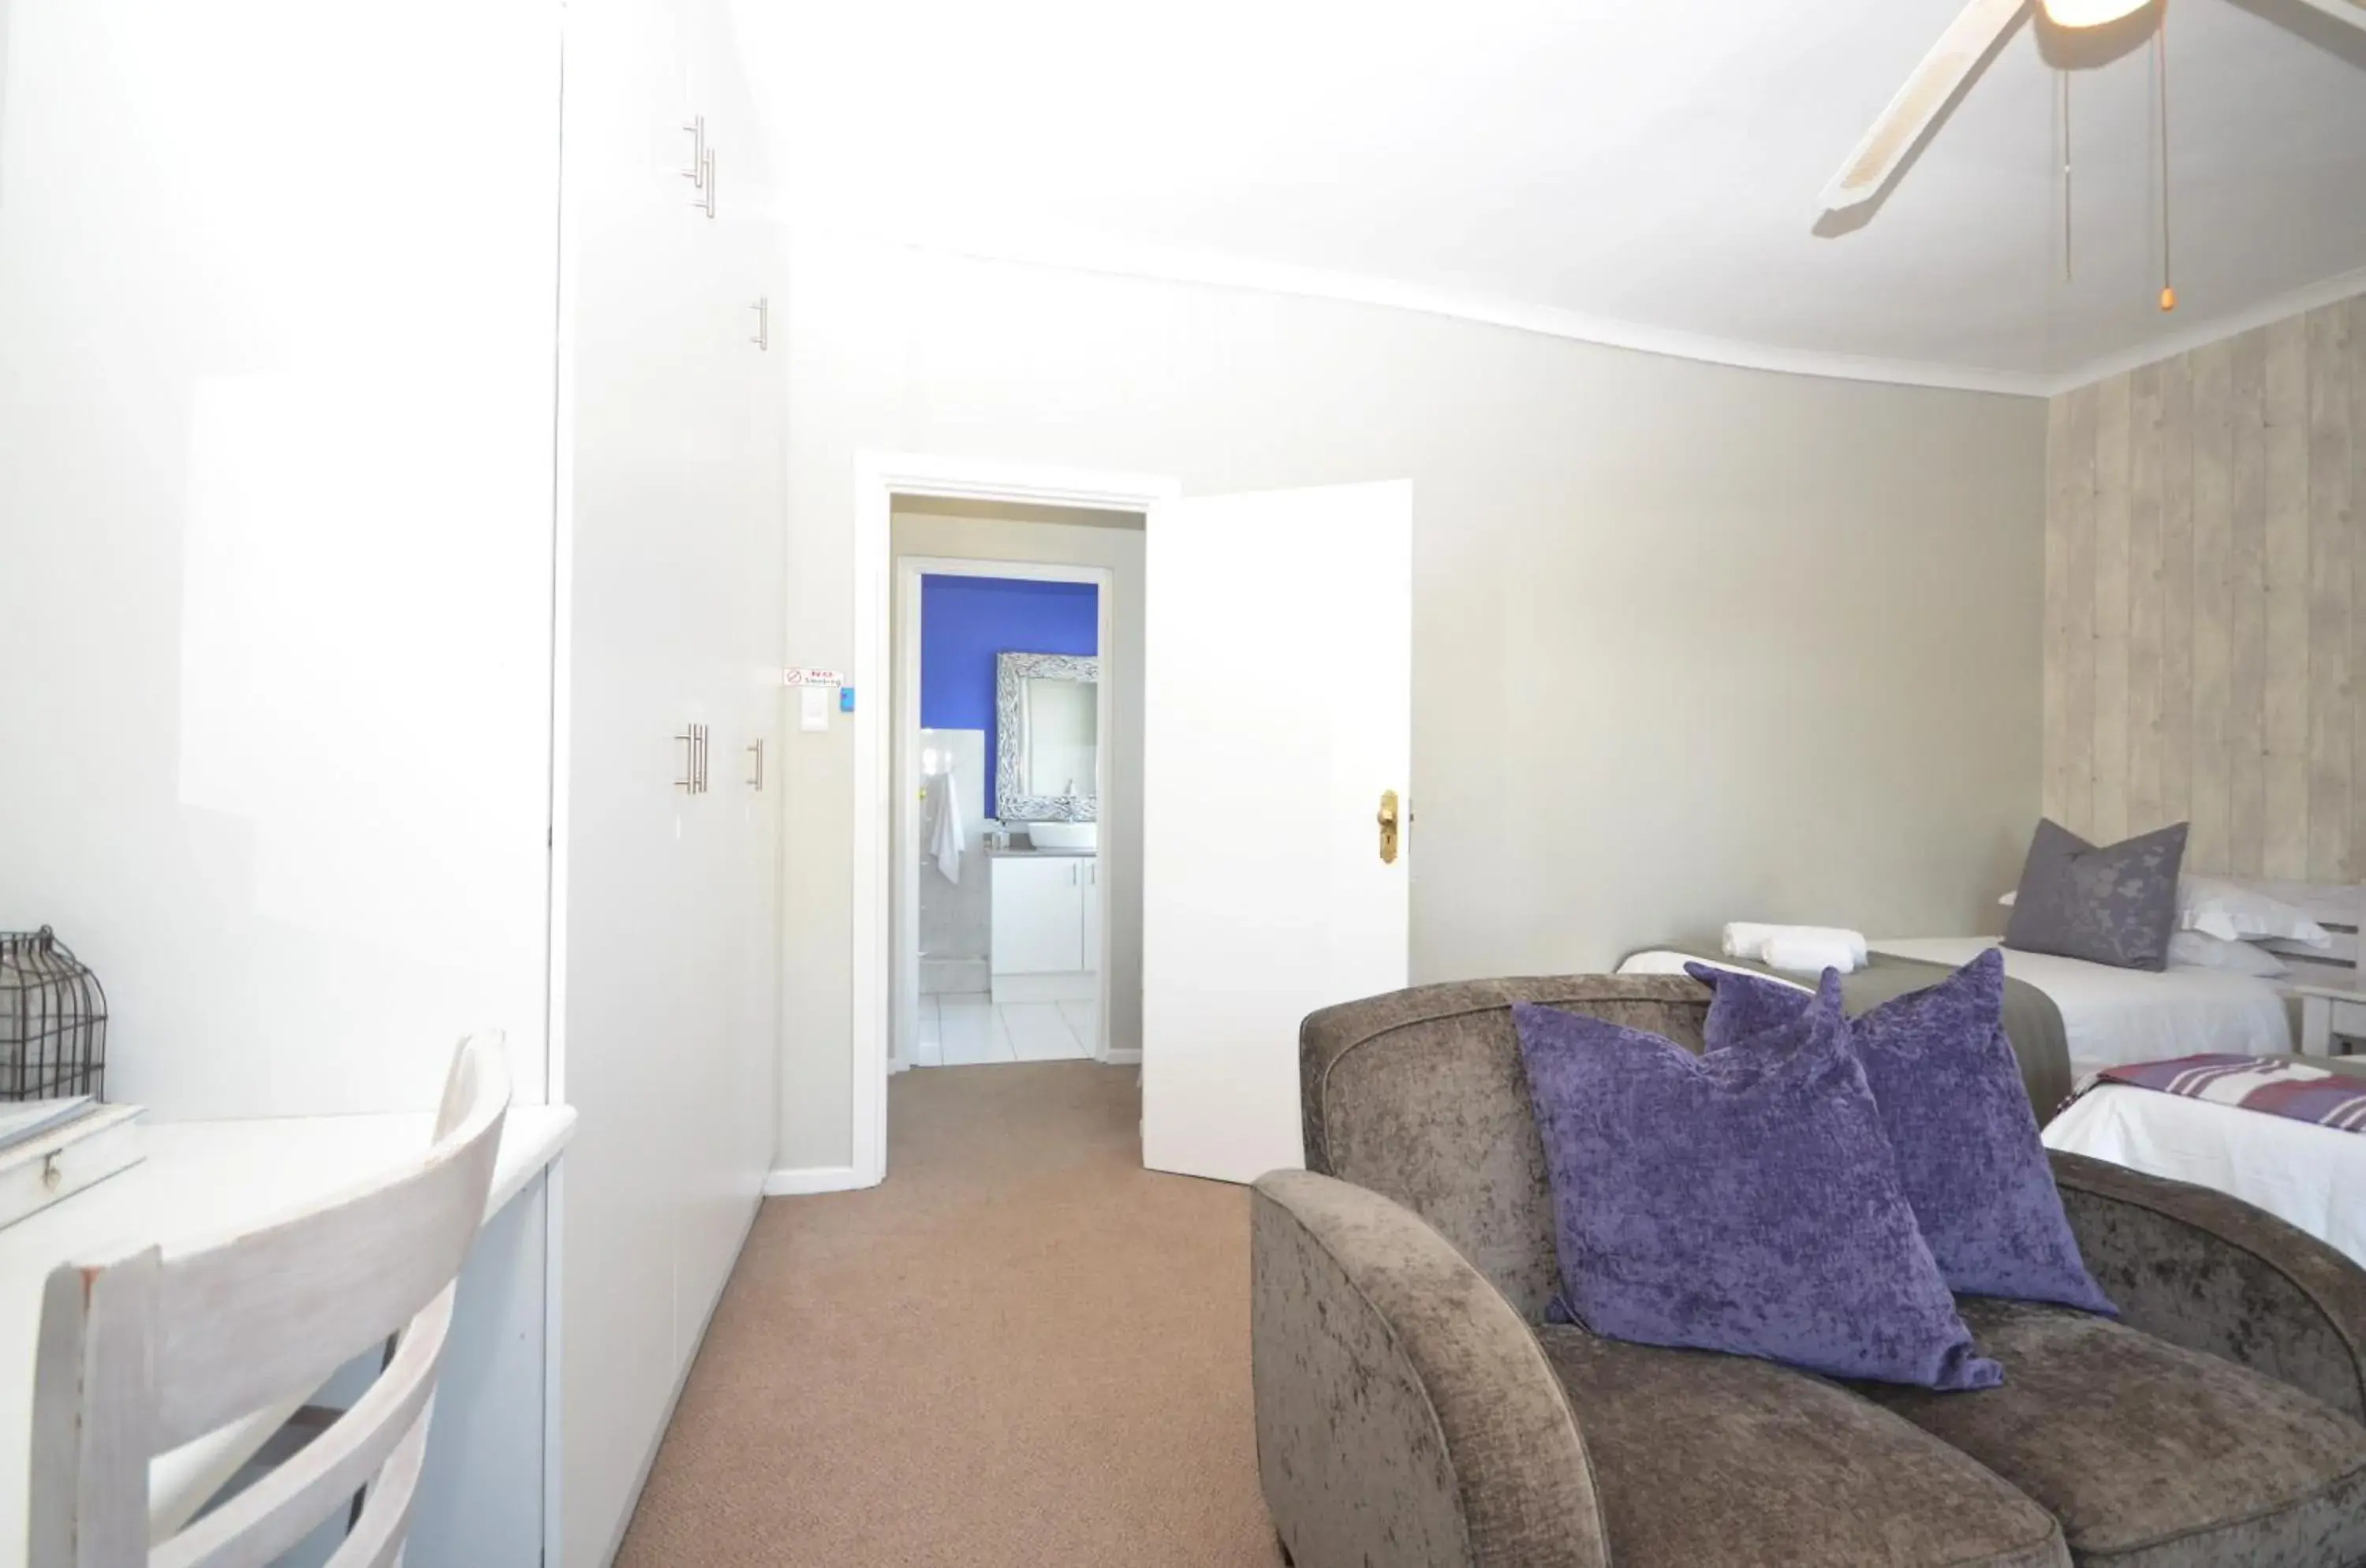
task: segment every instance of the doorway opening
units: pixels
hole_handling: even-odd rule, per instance
[[[985,576],[1066,566],[1107,570],[1108,583],[1093,582],[1097,658],[1108,660],[1108,703],[1095,682],[1091,873],[1077,864],[1074,905],[1080,949],[1093,947],[1093,1000],[1048,997],[1053,1013],[1091,1056],[1123,1064],[1140,1055],[1139,872],[1141,818],[1138,768],[1120,778],[1120,751],[1140,755],[1139,709],[1118,712],[1118,686],[1142,680],[1143,558],[1148,516],[1177,493],[1174,479],[968,457],[868,453],[857,456],[854,673],[854,728],[852,1064],[849,1168],[832,1185],[869,1187],[886,1176],[888,1080],[921,1061],[920,878],[941,876],[922,835],[939,826],[920,795],[918,660],[907,675],[897,657],[907,582],[904,558],[985,566]],[[1000,789],[987,806],[987,759],[969,756],[976,784],[964,784],[958,751],[953,755],[954,795],[976,815],[963,820],[963,879],[985,860],[978,835],[987,825],[1007,831],[1010,849],[1036,849],[1033,839],[1001,823]],[[986,892],[986,1007],[993,1008],[991,870],[979,879]],[[1016,971],[1005,992],[1077,986],[1075,976],[1049,982],[1015,979],[1065,971]],[[1079,818],[1039,811],[1053,840],[1080,831]],[[1082,773],[1046,752],[1044,780],[1064,786]],[[975,968],[932,969],[930,985],[976,981]],[[938,988],[936,1057],[945,1062],[944,989]],[[1076,546],[1130,547],[1132,558],[1103,558]],[[1097,926],[1086,942],[1087,891]],[[974,1045],[977,1023],[955,1025]],[[973,714],[967,725],[935,727],[990,729]],[[1057,1039],[1044,1031],[1035,1037],[1042,1049]],[[945,952],[951,964],[976,954]],[[1039,1012],[1020,1027],[1049,1023]]]
[[[890,780],[900,807],[894,815],[889,1070],[1062,1060],[1140,1060],[1143,514],[1000,502],[898,496],[892,510],[894,709]]]
[[[898,522],[982,527],[1014,523],[1142,542],[1141,589],[1112,576],[1109,685],[1140,680],[1136,798],[1114,776],[1130,726],[1094,694],[1096,815],[1088,841],[1075,812],[1002,806],[1001,763],[971,754],[966,772],[997,773],[994,805],[975,790],[975,813],[1050,824],[1028,849],[1099,857],[1101,899],[1087,903],[1087,872],[1039,872],[1061,907],[1034,929],[1057,936],[1060,954],[1101,947],[1110,1003],[1085,1019],[1108,1060],[1139,1050],[1142,1074],[1122,1074],[1144,1169],[1240,1182],[1303,1159],[1297,1038],[1304,1017],[1341,999],[1402,988],[1409,973],[1408,774],[1411,748],[1412,484],[1391,480],[1180,499],[1172,479],[1057,470],[983,459],[863,454],[857,457],[855,686],[875,696],[855,704],[851,1161],[834,1185],[868,1187],[886,1176],[890,1067],[919,1058],[919,884],[902,897],[896,847],[917,879],[923,842],[918,725],[899,759],[893,688]],[[1072,692],[1042,692],[1056,742],[1008,793],[1055,798],[1082,785],[1082,711]],[[1015,1094],[1025,1077],[1085,1084],[1093,1069],[1074,1062],[959,1078],[949,1072],[904,1076],[898,1103],[967,1102],[949,1089],[981,1082]],[[979,562],[987,575],[1044,558],[1040,550],[907,537],[905,549],[928,560]],[[1001,964],[1021,991],[1066,973],[1035,959]],[[1121,635],[1130,601],[1148,635],[1129,657]],[[1024,665],[1014,669],[1010,705],[1031,704]],[[1130,885],[1123,859],[1128,838],[1139,846]],[[989,935],[986,997],[999,981]]]

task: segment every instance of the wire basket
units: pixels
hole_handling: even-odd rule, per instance
[[[105,994],[95,975],[46,926],[34,932],[0,932],[0,1100],[26,1100],[86,1094],[102,1099],[107,1009]]]

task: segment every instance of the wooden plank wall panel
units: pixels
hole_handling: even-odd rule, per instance
[[[2265,476],[2267,493],[2267,646],[2262,682],[2265,697],[2265,874],[2272,878],[2306,879],[2309,839],[2308,704],[2313,686],[2309,674],[2309,487],[2307,336],[2304,318],[2293,317],[2271,325],[2268,330]]]
[[[2232,344],[2216,344],[2191,355],[2194,394],[2193,494],[2194,498],[2193,717],[2192,802],[2188,856],[2198,868],[2231,870],[2229,709],[2231,705],[2232,618],[2231,551],[2233,501]]]
[[[2349,514],[2352,621],[2350,714],[2352,755],[2350,865],[2353,874],[2366,880],[2366,718],[2358,708],[2362,696],[2366,696],[2366,542],[2360,542],[2360,531],[2366,531],[2366,296],[2349,302],[2349,389],[2351,469]]]
[[[2130,493],[2127,556],[2127,653],[2126,660],[2127,766],[2124,822],[2162,820],[2161,722],[2164,616],[2160,366],[2151,366],[2133,373],[2130,418]]]
[[[2132,378],[2123,375],[2100,388],[2094,499],[2094,746],[2090,767],[2091,820],[2097,836],[2112,841],[2127,834],[2129,783],[2129,682]]]
[[[2044,809],[2075,829],[2103,841],[2180,819],[2192,821],[2187,863],[2201,871],[2323,881],[2366,880],[2366,296],[2062,394],[2048,413]]]
[[[2194,552],[2192,473],[2193,439],[2191,365],[2189,356],[2180,356],[2163,367],[2159,444],[2161,468],[2160,574],[2161,627],[2159,718],[2159,820],[2173,821],[2191,818],[2192,792]]]
[[[2306,738],[2306,779],[2309,817],[2304,864],[2349,864],[2351,774],[2351,433],[2348,307],[2343,305],[2314,312],[2307,318],[2305,338],[2306,424],[2304,441],[2307,565],[2304,606],[2310,682],[2303,714]]]
[[[2241,876],[2264,874],[2266,811],[2264,712],[2267,647],[2266,626],[2265,334],[2258,332],[2236,339],[2234,350],[2234,466],[2232,528],[2229,544],[2232,635],[2227,734],[2229,777],[2229,871]]]
[[[2094,626],[2096,421],[2100,400],[2093,388],[2068,393],[2072,438],[2071,476],[2067,490],[2067,559],[2066,666],[2062,672],[2068,731],[2074,739],[2074,750],[2066,771],[2065,823],[2091,824],[2094,738],[2096,729]]]

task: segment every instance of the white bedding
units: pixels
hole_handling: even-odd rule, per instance
[[[2325,1240],[2354,1259],[2366,1263],[2366,1136],[2226,1105],[2123,1085],[2105,1084],[2079,1099],[2042,1130],[2046,1146],[2112,1161],[2143,1171],[2213,1188],[2248,1201]]]
[[[2078,960],[2007,949],[2006,974],[2045,991],[2062,1016],[2074,1080],[2100,1066],[2203,1053],[2282,1054],[2294,1049],[2285,997],[2273,982],[2217,969],[2174,969],[2161,973],[2121,969]],[[1990,937],[1874,939],[1872,952],[1958,966],[1997,942]],[[1682,973],[1687,955],[1656,950],[1637,954],[1621,966],[1620,973]]]
[[[2100,1066],[2205,1053],[2280,1054],[2293,1050],[2289,1012],[2283,994],[2271,981],[2216,969],[2127,970],[2073,959],[2007,949],[2003,952],[2007,975],[2045,992],[2062,1016],[2074,1079]],[[1990,938],[1883,939],[1870,943],[1875,952],[1959,966],[1996,942]]]
[[[2221,1190],[2255,1204],[2366,1264],[2366,1135],[2124,1085],[2103,1085],[2078,1100],[2042,1129],[2046,1145]],[[2006,973],[2045,991],[2062,1015],[2074,1080],[2102,1066],[2205,1053],[2282,1054],[2293,1050],[2287,1000],[2276,983],[2220,969],[2133,971],[2007,949]],[[1872,952],[1958,966],[1995,942],[1987,937],[1874,940]],[[1621,973],[1682,973],[1685,954],[1655,951],[1639,954],[1621,966]]]

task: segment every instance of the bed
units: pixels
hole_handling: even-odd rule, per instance
[[[2104,1084],[2083,1095],[2041,1131],[2047,1147],[2099,1157],[2142,1171],[2214,1189],[2244,1200],[2326,1241],[2354,1259],[2366,1264],[2366,1135],[2286,1119],[2242,1108],[2118,1084]],[[2366,1071],[2366,1057],[2331,1060],[2337,1070]]]
[[[2366,1264],[2366,1136],[2225,1104],[2109,1082],[2090,1089],[2048,1123],[2041,1134],[2047,1145],[2224,1191],[2265,1210]],[[2265,942],[2293,972],[2274,984],[2282,994],[2296,987],[2360,988],[2360,914],[2366,914],[2366,895],[2358,887],[2263,881],[2248,885],[2303,909],[2334,934],[2333,946],[2320,951],[2281,941]],[[2213,1043],[2151,1054],[2165,1056],[2216,1051],[2283,1054],[2291,1045],[2263,1051],[2236,1043]],[[2339,1071],[2366,1072],[2366,1057],[2327,1058],[2324,1064]]]
[[[2298,907],[2336,932],[2336,946],[2321,951],[2285,942],[2261,942],[2293,971],[2272,981],[2222,969],[2173,967],[2162,972],[2123,969],[2065,957],[2005,949],[2008,994],[2005,1022],[2041,1122],[2063,1106],[2076,1082],[2101,1066],[2211,1052],[2276,1055],[2294,1050],[2293,987],[2357,984],[2360,890],[2355,886],[2252,880],[2241,885]],[[1842,980],[1844,999],[1852,1014],[1934,979],[1999,942],[1991,936],[1874,939],[1868,942],[1873,964]],[[1697,946],[1673,945],[1638,952],[1620,965],[1620,973],[1681,973],[1686,962],[1709,962],[1765,974],[1764,966],[1735,963]]]
[[[2293,989],[2299,986],[2360,989],[2360,925],[2366,897],[2359,887],[2254,880],[2242,885],[2300,908],[2335,934],[2330,949],[2263,940],[2293,972],[2273,980],[2214,969],[2127,970],[2007,948],[2007,1024],[2048,1145],[2224,1191],[2266,1210],[2366,1264],[2366,1135],[2128,1085],[2100,1084],[2064,1105],[2053,1090],[2058,1070],[2079,1081],[2100,1066],[2210,1053],[2279,1055],[2294,1051]],[[1959,965],[1997,942],[1991,937],[1885,939],[1869,942],[1874,964],[1842,983],[1859,987],[1850,1010],[1859,1011],[1922,975]],[[1623,973],[1677,973],[1694,954],[1663,947],[1637,953],[1620,966]],[[2338,1070],[2366,1073],[2363,1056],[2337,1061]],[[1717,958],[1721,966],[1764,970]]]
[[[2006,949],[2007,979],[2036,991],[2050,1004],[2058,1022],[2068,1075],[2074,1081],[2100,1066],[2214,1051],[2265,1055],[2291,1052],[2293,1039],[2285,984],[2218,970],[2177,968],[2159,973],[2122,969],[2079,960]],[[1956,968],[1998,942],[1989,936],[1868,940],[1876,963],[1863,974],[1878,974],[1883,957],[1944,969]],[[1680,973],[1686,962],[1716,962],[1721,966],[1753,968],[1670,948],[1639,952],[1621,965],[1620,973]]]
[[[2246,1054],[2281,1054],[2293,1050],[2293,1031],[2283,983],[2214,969],[2127,970],[2075,959],[2006,949],[2004,953],[2007,976],[2034,987],[2050,999],[2059,1014],[2074,1080],[2101,1066],[2215,1051]],[[1995,942],[1988,937],[1886,940],[1875,944],[1879,952],[1953,967],[1966,962]]]

